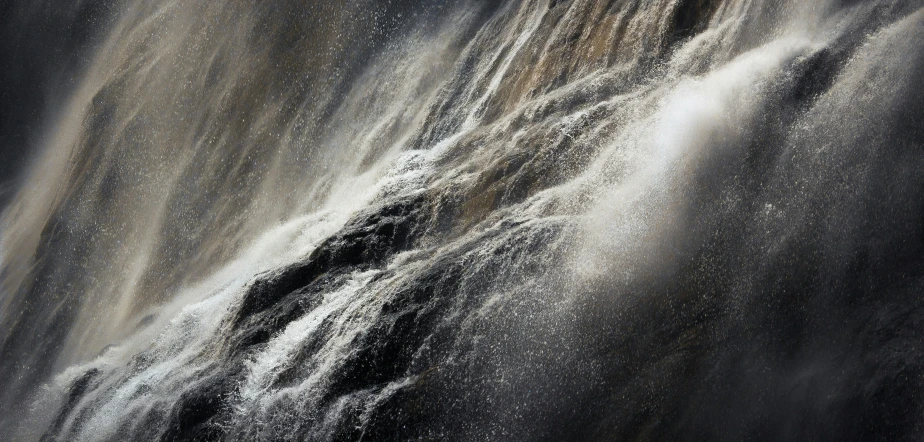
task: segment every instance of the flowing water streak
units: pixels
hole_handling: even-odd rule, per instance
[[[218,292],[214,287],[240,287],[253,276],[303,255],[378,194],[399,192],[419,174],[407,155],[397,158],[410,130],[418,123],[432,93],[473,12],[464,8],[448,8],[444,19],[453,25],[433,31],[424,28],[387,47],[363,74],[336,72],[330,90],[289,105],[302,111],[293,119],[269,96],[258,113],[231,100],[273,84],[264,77],[249,78],[245,69],[216,82],[232,56],[266,69],[265,48],[247,38],[259,27],[259,11],[194,6],[168,1],[156,5],[139,2],[127,9],[108,42],[103,47],[30,180],[4,214],[3,322],[4,332],[47,333],[54,330],[69,330],[63,343],[48,338],[44,352],[32,351],[33,364],[53,364],[56,370],[85,359],[137,328],[137,320],[154,312],[161,326],[182,306]],[[21,309],[26,297],[57,293],[44,318],[27,316]],[[366,4],[354,11],[323,7],[314,20],[362,20]],[[311,47],[314,57],[336,57],[337,48]],[[336,77],[356,76],[338,96]],[[200,114],[185,112],[199,96],[205,105]],[[184,247],[191,262],[176,262],[175,254]],[[136,351],[150,333],[140,333],[130,348]],[[334,59],[316,69],[344,69]],[[42,242],[54,237],[59,246],[45,250]],[[288,225],[260,235],[280,219]],[[383,177],[389,168],[401,172],[401,177]],[[212,231],[199,231],[201,222],[212,223]],[[15,336],[4,336],[7,346],[17,345]],[[241,130],[234,129],[234,118],[243,118]],[[235,20],[234,32],[227,32],[226,21]],[[194,86],[214,91],[212,96],[203,95]],[[203,68],[198,58],[204,56],[212,61]],[[317,115],[327,105],[331,116]],[[236,136],[249,141],[249,146],[232,138]],[[26,285],[27,278],[43,278]],[[43,308],[35,304],[33,315]]]
[[[297,103],[286,102],[287,89],[260,94],[244,88],[244,103],[269,111],[233,110],[214,119],[231,127],[191,130],[179,139],[157,133],[169,125],[137,128],[139,135],[196,147],[164,172],[171,188],[154,206],[155,220],[135,246],[111,281],[105,272],[87,288],[119,312],[112,330],[88,326],[104,314],[97,301],[84,304],[68,342],[80,350],[61,358],[66,369],[46,387],[46,396],[33,411],[59,414],[49,434],[81,440],[166,436],[182,430],[191,403],[210,411],[204,430],[233,439],[354,438],[420,423],[416,436],[476,439],[541,436],[546,429],[534,416],[568,420],[542,405],[558,400],[594,399],[609,370],[659,367],[675,355],[650,363],[628,364],[637,348],[597,362],[623,337],[610,331],[635,319],[619,312],[585,329],[575,325],[632,297],[652,296],[654,307],[683,301],[690,284],[679,276],[726,223],[722,213],[751,211],[741,173],[767,143],[790,143],[790,125],[840,126],[831,120],[844,96],[836,86],[821,98],[818,116],[783,101],[797,92],[809,66],[846,38],[874,6],[747,0],[721,2],[688,28],[674,13],[696,15],[687,2],[669,0],[618,4],[599,28],[583,29],[604,6],[590,0],[569,2],[526,1],[504,4],[473,34],[466,30],[477,8],[463,8],[425,33],[403,36],[369,64],[349,73],[332,66],[346,61],[323,51],[311,59],[325,67],[308,86],[343,94],[302,95]],[[212,49],[188,21],[178,20],[192,43],[173,37],[160,44],[177,49],[154,57],[190,57],[190,76],[204,85],[222,77],[221,49],[249,43],[256,54],[233,52],[255,63],[294,63],[233,32],[228,43]],[[182,274],[182,267],[148,268],[160,255],[182,249],[178,241],[158,245],[162,233],[182,232],[226,215],[231,219],[181,258],[206,261],[173,283],[158,286],[150,278]],[[228,156],[233,174],[257,174],[237,201],[237,181],[211,192],[219,207],[199,217],[168,220],[163,215],[196,207],[200,165],[221,175]],[[263,310],[253,310],[253,280],[275,282],[300,273],[305,262],[321,269]],[[166,1],[164,8],[130,15],[112,44],[149,31],[155,22],[185,9],[180,3]],[[853,59],[832,82],[845,88],[866,65],[886,64],[919,46],[912,42],[882,56]],[[920,11],[868,40],[861,53],[873,52],[878,38],[893,40],[922,22]],[[105,112],[105,94],[96,86],[75,101],[92,104],[87,119]],[[628,402],[654,393],[629,389],[644,382],[631,379],[611,396]],[[91,135],[79,122],[64,130],[62,146]],[[245,78],[238,77],[202,106],[211,111]],[[93,359],[74,365],[114,336],[128,336]],[[132,185],[102,173],[87,194],[95,202],[109,179]],[[159,302],[139,302],[144,284],[163,289]],[[761,207],[754,229],[785,204],[775,201]],[[413,421],[427,393],[435,420]],[[411,223],[414,240],[403,246],[395,230]],[[679,289],[657,299],[658,283],[668,286],[676,275]],[[52,208],[59,204],[44,187],[35,200]],[[120,164],[118,151],[102,149],[103,162]],[[142,65],[139,76],[155,75],[163,65]],[[598,332],[613,341],[592,352]],[[43,433],[55,416],[49,416],[29,431]],[[410,204],[414,222],[393,214]],[[324,252],[346,263],[323,267]],[[213,61],[208,70],[194,69],[202,56]],[[229,20],[223,11],[211,11],[219,26]],[[38,209],[26,215],[46,219],[50,214]],[[201,405],[203,394],[221,406]],[[115,135],[133,124],[127,117]],[[17,301],[5,295],[4,310]],[[814,106],[813,96],[798,106]]]

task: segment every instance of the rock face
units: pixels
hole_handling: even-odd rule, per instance
[[[29,412],[0,420],[0,430],[24,440],[916,440],[924,430],[924,298],[924,106],[924,3],[913,1],[823,2],[668,0],[649,1],[353,2],[328,6],[289,1],[216,7],[166,0],[157,4],[140,2],[120,19],[75,99],[73,121],[55,138],[74,153],[41,159],[33,182],[67,190],[50,200],[25,187],[4,216],[4,254],[3,373],[31,373],[2,396],[6,404],[33,404]],[[45,170],[61,170],[52,183]]]

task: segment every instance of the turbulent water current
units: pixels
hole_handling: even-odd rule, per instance
[[[34,0],[9,3],[3,23],[5,78],[58,94],[40,106],[12,86],[3,86],[3,147],[0,188],[0,441],[218,440],[574,440],[831,440],[924,440],[924,0],[226,0]],[[31,70],[10,72],[26,56]]]

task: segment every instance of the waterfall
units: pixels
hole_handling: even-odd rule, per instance
[[[0,405],[0,440],[739,440],[748,439],[913,440],[924,431],[923,355],[924,221],[924,2],[916,0],[664,0],[270,1],[94,0],[101,18],[82,25],[97,31],[61,103],[47,116],[28,157],[0,217]]]

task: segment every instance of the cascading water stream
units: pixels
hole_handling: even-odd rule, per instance
[[[10,412],[0,420],[2,440],[571,440],[914,439],[924,432],[924,357],[920,353],[924,267],[922,172],[924,168],[924,97],[917,82],[924,72],[924,3],[919,1],[633,0],[392,1],[204,3],[165,0],[120,2],[76,87],[3,214],[0,230],[0,404]]]

